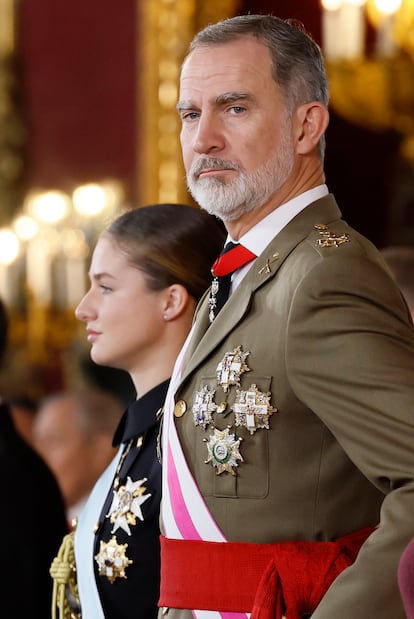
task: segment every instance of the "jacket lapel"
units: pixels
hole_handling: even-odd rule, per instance
[[[342,217],[332,194],[311,204],[295,217],[269,244],[262,253],[253,263],[243,282],[231,296],[213,323],[210,325],[208,315],[209,291],[205,294],[199,305],[194,332],[186,356],[186,362],[182,372],[181,384],[186,378],[210,354],[241,320],[248,310],[254,292],[275,276],[280,267],[295,247],[312,233],[316,224],[327,224]]]

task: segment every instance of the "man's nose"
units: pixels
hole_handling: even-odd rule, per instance
[[[199,119],[193,145],[194,151],[200,154],[207,154],[213,152],[221,151],[224,147],[225,143],[225,139],[220,120],[211,114],[202,114]]]

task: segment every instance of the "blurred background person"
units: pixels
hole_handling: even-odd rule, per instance
[[[49,617],[52,598],[52,583],[49,573],[49,567],[59,547],[63,535],[67,534],[67,525],[63,500],[57,483],[52,473],[42,459],[22,437],[14,426],[9,404],[0,395],[0,480],[2,491],[2,508],[0,512],[0,530],[2,534],[2,576],[0,582],[1,616],[16,619],[44,619]],[[3,359],[6,347],[8,322],[5,307],[0,299],[0,364]]]
[[[386,261],[406,300],[414,321],[414,246],[393,245],[382,248],[381,252]]]
[[[9,404],[14,425],[16,429],[25,440],[31,445],[33,445],[33,426],[38,408],[37,402],[29,397],[23,395],[21,396],[13,396],[7,399]]]
[[[123,405],[114,395],[101,389],[84,388],[79,390],[61,391],[48,396],[40,402],[33,426],[33,439],[35,447],[54,473],[61,489],[65,502],[68,522],[79,516],[85,502],[96,481],[116,454],[112,442],[113,434],[123,412]]]

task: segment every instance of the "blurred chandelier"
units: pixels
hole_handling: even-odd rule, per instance
[[[402,154],[414,164],[414,0],[322,0],[322,43],[330,85],[331,106],[338,114],[355,124],[380,131],[395,130],[402,136]],[[373,29],[375,40],[369,45],[368,28]]]
[[[40,307],[54,307],[58,309],[70,309],[76,305],[85,292],[87,267],[91,249],[98,235],[122,206],[124,195],[123,185],[114,179],[110,179],[97,183],[89,183],[77,186],[70,195],[60,190],[32,191],[27,195],[23,207],[7,227],[0,228],[0,295],[11,308],[22,304],[23,297],[27,297]]]

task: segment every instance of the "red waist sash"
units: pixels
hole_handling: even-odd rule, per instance
[[[362,544],[374,529],[365,528],[331,542],[311,542],[305,541],[264,544],[178,540],[161,537],[161,586],[159,607],[222,611],[227,612],[252,612],[252,619],[281,619],[284,615],[289,619],[300,619],[304,614],[312,613],[335,578],[354,561]]]

